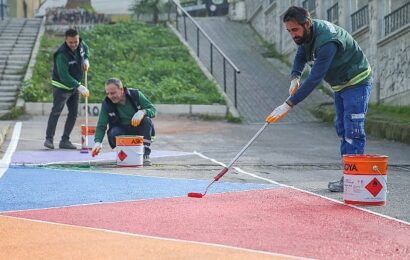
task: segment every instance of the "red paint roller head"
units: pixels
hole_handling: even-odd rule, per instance
[[[187,194],[189,196],[187,197],[196,198],[202,198],[203,196],[203,194],[194,192],[191,192]]]

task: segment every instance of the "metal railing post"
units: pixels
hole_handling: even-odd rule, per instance
[[[179,9],[182,14],[184,21],[184,34],[185,40],[192,48],[195,48],[194,44],[195,40],[190,43],[192,44],[188,43],[187,27],[186,17],[188,17],[189,21],[195,26],[196,30],[197,39],[196,40],[196,50],[198,58],[199,58],[201,52],[200,47],[200,36],[202,33],[204,39],[208,41],[210,45],[210,63],[209,67],[211,75],[215,75],[214,74],[213,53],[214,49],[222,56],[223,60],[223,84],[225,94],[228,90],[228,86],[226,62],[227,64],[232,67],[234,73],[233,77],[234,77],[233,81],[234,103],[236,109],[238,107],[237,96],[237,75],[241,72],[234,64],[226,55],[214,42],[208,35],[191,16],[181,5],[174,0],[169,1],[176,6],[176,10],[177,12],[176,17],[176,21],[177,31],[181,32],[178,28],[179,24],[178,17]],[[229,82],[229,86],[231,86],[230,81]]]
[[[186,15],[183,16],[184,20],[183,18],[184,22],[184,32],[185,40],[188,41],[187,39],[187,35],[186,22]]]
[[[199,57],[200,53],[200,49],[199,51],[200,48],[199,43],[199,35],[200,37],[199,32],[200,32],[198,28],[197,29],[196,33],[197,35],[197,56]]]
[[[224,88],[224,89],[225,94],[227,90],[226,83],[226,60],[224,56],[223,61],[223,80],[224,84],[223,82]]]
[[[214,44],[210,43],[210,67],[211,73],[213,76],[213,45]]]
[[[234,69],[233,68],[234,72],[234,103],[236,109],[237,107],[237,71]]]

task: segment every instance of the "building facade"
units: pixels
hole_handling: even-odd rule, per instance
[[[4,5],[6,10],[6,16],[9,17],[25,18],[29,18],[33,17],[35,12],[45,0],[0,0]]]
[[[283,24],[282,17],[287,8],[292,5],[301,6],[309,10],[313,17],[330,21],[342,27],[352,34],[364,51],[370,62],[373,70],[374,86],[371,98],[371,103],[386,103],[394,105],[410,105],[410,0],[279,0],[230,0],[231,4],[238,6],[240,2],[246,7],[242,9],[245,14],[235,14],[240,15],[268,42],[274,44],[279,52],[288,56],[292,62],[296,47]]]

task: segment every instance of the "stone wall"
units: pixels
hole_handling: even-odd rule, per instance
[[[380,41],[378,44],[377,60],[379,69],[378,74],[378,81],[380,84],[380,88],[379,97],[381,102],[385,102],[403,104],[409,104],[408,100],[410,97],[410,23],[403,31]]]
[[[338,4],[338,11],[337,24],[350,32],[359,44],[368,58],[372,67],[374,81],[371,102],[374,103],[382,102],[391,104],[410,105],[410,24],[405,25],[389,34],[385,36],[385,16],[409,2],[406,0],[345,0],[341,1],[333,0],[315,0],[315,4],[314,17],[320,19],[327,20],[328,10]],[[293,42],[282,22],[282,15],[291,4],[302,6],[303,0],[245,0],[246,19],[249,24],[269,43],[275,44],[277,51],[288,56],[292,63],[294,54],[297,47]],[[365,6],[368,6],[369,23],[352,32],[352,20],[351,15]]]

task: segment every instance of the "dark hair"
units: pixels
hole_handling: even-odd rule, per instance
[[[123,85],[120,79],[116,78],[111,78],[107,80],[106,80],[105,84],[106,86],[110,84],[114,84],[115,85],[119,88],[123,88]]]
[[[301,7],[293,6],[292,6],[288,8],[283,17],[283,22],[294,21],[301,25],[309,21],[311,22],[312,20],[310,13],[305,9]]]
[[[75,36],[79,35],[78,31],[74,29],[68,29],[65,33],[65,37],[75,37]]]

